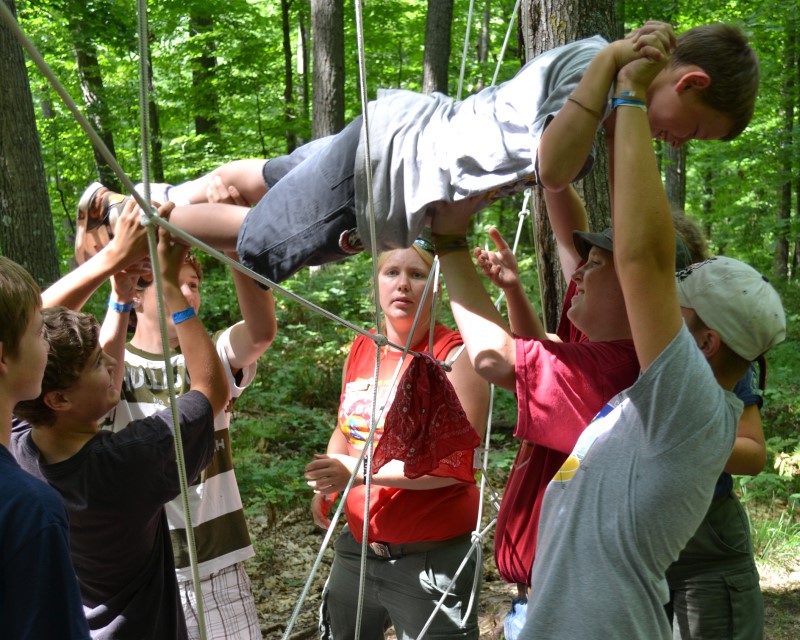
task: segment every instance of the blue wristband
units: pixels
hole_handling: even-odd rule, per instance
[[[119,313],[125,313],[129,312],[133,309],[134,303],[132,302],[125,303],[121,303],[113,301],[109,298],[108,304],[108,308],[113,310]]]
[[[616,97],[612,99],[611,105],[613,110],[621,106],[630,106],[638,108],[646,112],[647,110],[645,101],[637,99],[629,98]]]
[[[176,325],[181,323],[192,318],[196,317],[193,307],[189,307],[183,310],[172,314],[172,319],[174,324]]]

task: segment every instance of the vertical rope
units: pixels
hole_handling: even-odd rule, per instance
[[[359,81],[364,132],[365,180],[369,223],[370,247],[372,258],[373,281],[377,287],[378,280],[377,253],[377,240],[374,205],[369,132],[369,118],[364,39],[363,9],[361,0],[356,0],[354,4],[356,25],[359,71]],[[366,460],[364,479],[365,490],[364,503],[364,524],[359,584],[359,595],[356,616],[355,640],[359,640],[363,606],[363,596],[365,585],[366,563],[368,539],[367,534],[369,519],[369,506],[371,487],[371,473],[373,437],[377,425],[376,414],[377,385],[380,366],[381,348],[376,348],[375,374],[370,435],[365,445],[361,458]],[[382,317],[379,296],[375,295],[375,328],[380,331]]]
[[[465,67],[469,42],[474,5],[474,0],[470,0],[463,48],[462,53],[460,70],[456,98],[457,101],[461,100],[462,91],[465,72]]]
[[[491,84],[493,86],[495,85],[502,65],[514,22],[513,16],[517,14],[520,4],[520,0],[516,0],[513,12],[512,13],[512,18],[509,23],[500,52]]]
[[[185,522],[185,534],[195,597],[196,615],[200,640],[206,640],[206,627],[201,584],[191,510],[189,500],[189,487],[175,392],[175,383],[168,337],[166,319],[167,311],[164,304],[161,278],[158,266],[157,247],[157,231],[152,225],[148,231],[148,239],[152,265],[157,287],[156,296],[164,363],[168,381],[173,433],[181,500]],[[149,111],[149,60],[147,6],[147,0],[137,0],[138,18],[139,86],[140,129],[141,137],[141,172],[144,189],[143,199],[152,207],[150,189],[150,158]],[[147,222],[144,215],[141,223]]]

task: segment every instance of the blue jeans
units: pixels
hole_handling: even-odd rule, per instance
[[[237,251],[242,264],[275,282],[282,282],[303,267],[338,261],[361,250],[360,243],[348,244],[349,239],[357,237],[354,198],[354,163],[360,135],[361,121],[359,116],[339,133],[301,146],[291,154],[268,160],[263,169],[267,192],[246,216],[239,232]]]
[[[504,636],[505,640],[516,640],[523,628],[527,617],[527,606],[528,602],[527,598],[513,598],[511,607],[504,620]]]

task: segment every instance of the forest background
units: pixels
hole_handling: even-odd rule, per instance
[[[513,0],[477,0],[465,43],[470,0],[372,0],[364,3],[365,82],[371,98],[379,88],[434,89],[457,96],[464,59],[462,97],[514,75],[529,54],[596,31],[614,39],[650,18],[672,21],[678,31],[713,20],[737,23],[745,29],[761,59],[762,83],[754,121],[734,142],[691,142],[678,152],[656,143],[670,200],[689,214],[705,232],[712,251],[743,259],[770,276],[784,298],[789,324],[788,340],[769,354],[763,416],[769,456],[765,471],[755,478],[738,478],[738,488],[750,512],[760,568],[786,577],[795,595],[787,623],[797,632],[800,534],[800,405],[798,317],[800,310],[800,10],[795,2],[714,0],[704,3],[598,0],[523,2],[517,17]],[[337,130],[362,111],[353,0],[202,0],[149,2],[148,19],[152,79],[148,104],[152,180],[175,183],[197,176],[231,159],[280,155],[311,139]],[[44,286],[71,270],[76,203],[85,186],[98,179],[117,189],[120,184],[49,85],[4,26],[0,28],[0,68],[5,86],[0,102],[0,252],[24,264]],[[260,375],[237,405],[234,431],[237,474],[250,517],[261,522],[277,523],[289,510],[306,507],[310,497],[301,470],[313,453],[323,451],[335,421],[341,369],[352,331],[278,295],[279,336],[260,364]],[[117,0],[16,0],[19,23],[89,119],[133,182],[142,175],[136,3]],[[283,284],[289,290],[358,325],[374,325],[374,304],[369,295],[370,257],[362,255],[319,270],[305,270]],[[519,254],[529,293],[551,323],[562,290],[539,200],[534,193],[520,239]],[[226,268],[203,256],[206,276],[203,288],[203,318],[209,328],[225,327],[238,319],[237,301]],[[512,394],[498,393],[494,405],[494,429],[488,474],[500,488],[513,458],[516,405]],[[475,218],[472,240],[483,245],[490,224],[513,238],[524,199],[521,195],[498,202]],[[595,227],[607,219],[607,192],[584,189]],[[100,290],[86,308],[101,315],[108,290]],[[512,27],[506,55],[497,63],[509,23]]]

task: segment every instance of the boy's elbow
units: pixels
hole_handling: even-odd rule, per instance
[[[473,366],[477,374],[490,383],[503,388],[510,389],[514,389],[515,372],[514,363],[510,361],[497,351],[481,351],[473,360]]]
[[[227,382],[222,385],[215,385],[209,390],[208,399],[213,409],[214,415],[217,415],[225,409],[230,400],[230,395]]]
[[[212,375],[205,381],[193,387],[206,396],[212,408],[214,415],[217,415],[225,409],[230,400],[230,389],[225,375],[220,366],[219,375]]]

